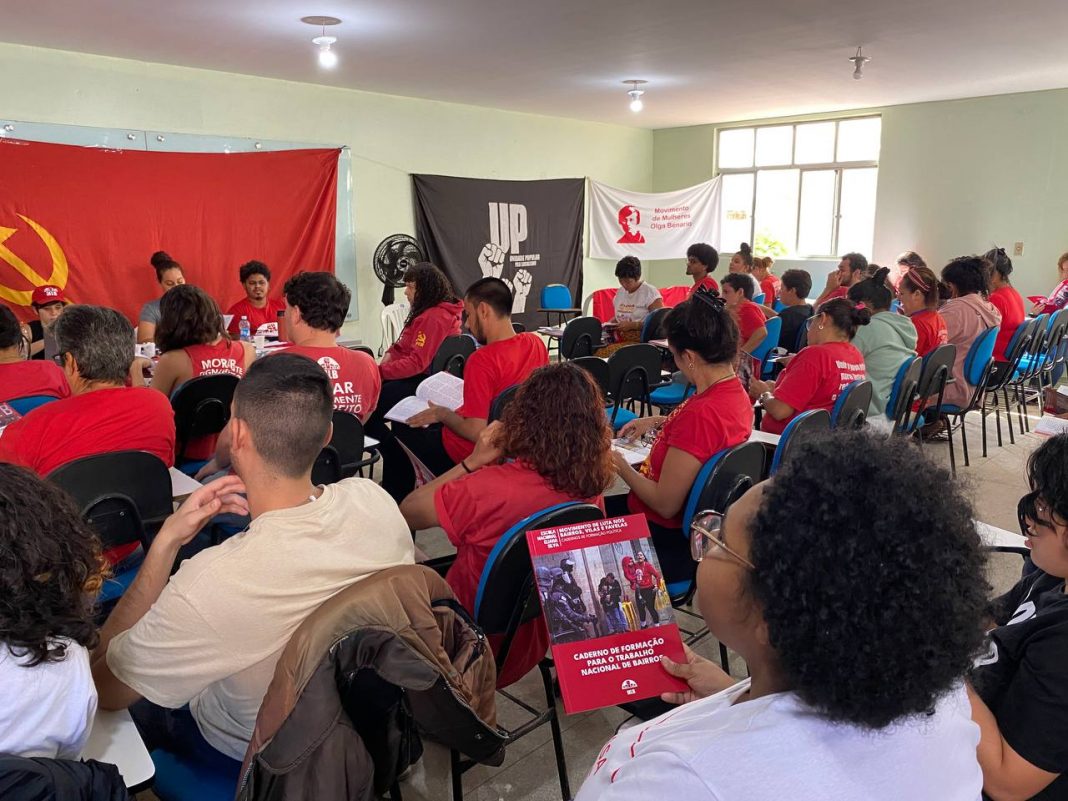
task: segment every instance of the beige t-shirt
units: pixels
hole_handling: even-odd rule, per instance
[[[297,507],[265,513],[254,520],[248,530],[184,562],[147,614],[130,629],[112,639],[106,661],[117,678],[153,703],[171,709],[188,704],[202,734],[215,749],[241,761],[277,661],[294,631],[312,611],[340,590],[377,571],[415,561],[412,536],[394,500],[374,482],[357,477],[327,486],[319,499]]]

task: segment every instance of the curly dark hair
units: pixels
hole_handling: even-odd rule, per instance
[[[158,283],[162,284],[163,280],[163,276],[168,270],[176,269],[184,275],[184,270],[180,264],[164,251],[155,251],[150,258],[150,263],[154,269]]]
[[[858,308],[853,301],[842,298],[835,298],[820,305],[815,314],[826,314],[832,324],[838,329],[847,335],[849,340],[853,339],[859,327],[870,322],[872,315],[871,311],[862,306]]]
[[[351,293],[347,286],[331,274],[323,272],[300,272],[288,279],[283,287],[283,293],[288,304],[299,309],[304,322],[315,329],[333,332],[339,331],[344,323],[351,299]]]
[[[962,256],[952,260],[942,269],[942,281],[946,284],[951,284],[956,287],[958,296],[964,296],[979,293],[985,298],[989,293],[989,279],[990,265],[986,260],[977,256]]]
[[[720,364],[731,363],[737,357],[740,335],[738,326],[717,293],[713,291],[699,291],[690,299],[672,308],[664,318],[663,327],[669,344],[678,354],[687,349],[697,354],[709,364]]]
[[[261,261],[255,260],[250,260],[239,267],[239,279],[242,284],[246,282],[252,275],[259,275],[265,278],[269,282],[271,279],[271,273],[269,267]]]
[[[160,300],[160,320],[155,330],[154,341],[160,352],[172,351],[195,345],[210,344],[220,337],[228,338],[220,311],[214,299],[203,290],[191,284],[182,284],[165,293]]]
[[[693,257],[707,268],[707,272],[711,274],[717,266],[719,261],[719,255],[715,248],[705,243],[695,243],[688,247],[686,253],[687,258]]]
[[[16,347],[22,347],[25,342],[20,324],[13,311],[5,305],[0,304],[0,349],[6,349]]]
[[[592,498],[604,492],[614,479],[615,472],[611,455],[611,431],[608,425],[600,389],[586,371],[566,361],[538,368],[522,383],[502,416],[502,433],[498,444],[505,456],[524,462],[546,479],[554,489],[577,499]],[[559,406],[545,403],[545,398],[567,398],[568,402]]]
[[[449,279],[440,268],[430,262],[420,262],[407,269],[403,277],[404,283],[414,283],[414,303],[404,325],[406,326],[424,312],[444,302],[454,303],[458,300]]]
[[[63,660],[67,648],[58,638],[67,638],[88,648],[94,647],[98,641],[93,604],[102,584],[106,569],[99,539],[82,519],[71,498],[55,485],[41,479],[26,469],[0,462],[0,640],[17,659],[29,654],[26,667]]]
[[[721,279],[721,285],[729,286],[736,291],[741,291],[747,300],[752,300],[754,296],[753,281],[745,276],[748,274],[740,273],[730,273]]]
[[[1027,476],[1031,491],[1037,491],[1042,500],[1063,520],[1068,520],[1068,434],[1061,434],[1044,441],[1030,456],[1027,463]]]
[[[778,662],[791,687],[802,700],[830,720],[879,729],[902,717],[931,711],[938,698],[963,678],[984,641],[982,621],[986,603],[985,559],[974,522],[972,506],[946,470],[929,461],[904,440],[840,430],[805,439],[765,488],[762,502],[751,523],[749,556],[755,568],[746,574],[746,590],[760,606]],[[852,491],[827,498],[827,476],[850,476]],[[797,514],[797,498],[817,499],[802,516]]]

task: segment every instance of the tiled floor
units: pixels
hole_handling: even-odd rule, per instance
[[[1005,432],[1005,447],[997,448],[994,421],[989,418],[988,458],[981,456],[981,430],[975,420],[969,422],[970,467],[964,468],[960,442],[957,437],[958,479],[964,483],[974,503],[978,520],[1013,531],[1018,531],[1015,509],[1018,498],[1026,492],[1025,460],[1041,440],[1031,433],[1017,438],[1016,445],[1010,445]],[[546,725],[509,749],[502,768],[476,767],[464,776],[464,797],[469,801],[548,801],[561,798],[549,729]],[[584,776],[603,745],[628,715],[613,708],[570,716],[562,715],[563,738],[572,794],[577,793]],[[427,743],[426,756],[401,786],[404,801],[445,801],[451,797],[448,753],[439,747]],[[1005,590],[1019,578],[1020,558],[1014,555],[991,555],[989,578],[997,593]],[[510,689],[533,706],[545,700],[537,672],[532,673]],[[417,542],[433,556],[450,549],[439,529],[419,533]],[[522,720],[518,707],[499,697],[499,722],[507,727]],[[948,442],[934,442],[923,447],[927,456],[948,466]],[[709,636],[695,649],[707,657],[718,659],[718,643]],[[745,676],[743,664],[731,664],[734,675]]]
[[[981,457],[980,427],[974,419],[968,424],[972,466],[965,468],[957,439],[958,479],[964,483],[973,500],[978,520],[1016,532],[1016,502],[1026,490],[1024,471],[1027,457],[1041,440],[1033,434],[1018,436],[1015,444],[997,448],[993,418],[989,419],[989,457]],[[475,767],[462,777],[466,801],[550,801],[561,797],[549,728],[545,725],[510,747],[501,768]],[[604,743],[628,717],[622,710],[611,708],[560,718],[572,795],[577,792],[586,773]],[[448,751],[427,741],[423,758],[400,785],[404,801],[447,801],[452,798]],[[1019,577],[1020,561],[1016,555],[991,555],[989,578],[997,593],[1005,590]],[[512,693],[534,706],[544,703],[544,693],[536,670],[509,689]],[[431,557],[452,551],[440,530],[430,530],[418,533],[417,544]],[[498,695],[498,719],[502,726],[512,727],[522,722],[526,712]],[[948,443],[938,442],[924,446],[926,455],[948,466]],[[718,643],[708,636],[695,648],[699,653],[718,660]],[[731,668],[735,676],[745,676],[744,666],[736,659]],[[148,792],[140,798],[153,799]]]

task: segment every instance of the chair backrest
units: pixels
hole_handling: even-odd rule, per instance
[[[600,345],[602,334],[602,324],[596,317],[577,317],[568,321],[564,327],[560,343],[560,354],[562,359],[570,359],[582,356],[591,356]]]
[[[966,382],[974,386],[980,386],[984,381],[985,376],[988,372],[992,361],[996,337],[999,329],[995,326],[987,329],[975,339],[970,347],[964,362],[964,377]]]
[[[380,354],[393,345],[399,337],[410,310],[410,304],[405,300],[387,305],[382,311],[380,317],[382,332],[382,344],[380,348]]]
[[[6,402],[19,414],[24,416],[38,407],[59,399],[52,396],[38,395],[33,396],[27,396],[10,400]]]
[[[515,333],[522,333],[526,332],[526,326],[521,323],[513,322],[512,326]]]
[[[763,305],[765,301],[766,297],[766,293],[758,293],[753,296],[752,301],[759,305]]]
[[[504,411],[514,398],[514,397],[520,385],[516,384],[508,387],[501,391],[493,400],[491,404],[487,423],[491,423],[497,420],[501,419]]]
[[[895,377],[886,405],[885,414],[894,424],[894,433],[900,433],[906,429],[909,416],[914,402],[919,395],[919,387],[924,367],[924,362],[922,358],[915,356],[904,360]]]
[[[937,417],[941,407],[941,399],[950,376],[956,359],[956,345],[948,344],[936,347],[923,360],[923,367],[917,389],[916,396],[924,402],[928,404],[927,408],[932,408],[928,399],[936,397],[933,419]],[[917,415],[914,422],[918,424],[921,415]],[[916,426],[909,424],[910,430]]]
[[[546,309],[565,309],[572,308],[572,298],[570,290],[566,285],[557,283],[555,284],[548,284],[542,289],[540,297],[541,308]]]
[[[650,387],[658,382],[661,366],[661,352],[654,346],[645,342],[619,349],[609,357],[607,363],[609,374],[608,385],[610,398],[617,406],[624,401],[633,399],[640,400],[646,398]]]
[[[592,356],[574,358],[571,363],[587,371],[592,377],[601,390],[604,397],[607,398],[609,394],[609,369],[607,361],[601,358]]]
[[[825,409],[817,409],[804,412],[793,418],[780,436],[779,442],[775,450],[769,470],[769,475],[774,475],[798,444],[817,432],[829,430],[830,426],[830,415]]]
[[[1039,314],[1033,320],[1033,327],[1030,338],[1020,362],[1019,371],[1021,376],[1026,379],[1030,379],[1036,375],[1041,365],[1043,353],[1046,347],[1050,314]]]
[[[750,354],[754,360],[758,361],[762,370],[771,351],[779,345],[780,336],[782,327],[782,320],[778,317],[773,317],[765,321],[766,335],[765,339]],[[758,379],[760,375],[758,371],[757,375]]]
[[[528,516],[511,527],[500,536],[490,553],[483,568],[476,594],[473,612],[475,621],[487,635],[503,634],[506,640],[497,651],[497,666],[504,665],[511,639],[522,624],[538,617],[541,613],[538,591],[526,537],[528,531],[602,519],[604,515],[596,505],[574,502],[555,505]]]
[[[786,308],[785,304],[781,300],[777,299],[773,303],[772,307],[775,312],[779,313]]]
[[[81,458],[58,468],[48,475],[48,480],[65,490],[75,501],[83,517],[99,535],[105,550],[139,541],[147,550],[149,535],[154,534],[173,511],[173,498],[168,468],[156,455],[140,451],[119,451]]]
[[[191,379],[180,386],[171,397],[171,403],[175,416],[176,437],[178,442],[178,462],[182,459],[186,447],[192,438],[220,433],[230,419],[232,398],[239,380],[235,375],[220,375],[202,376]]]
[[[471,337],[463,335],[455,335],[444,338],[431,363],[429,374],[433,374],[444,371],[458,377],[462,378],[465,363],[467,359],[476,349],[475,342]]]
[[[374,350],[370,347],[365,345],[353,345],[347,348],[354,351],[362,352],[371,357],[371,358],[375,358]]]
[[[1002,365],[994,364],[986,388],[994,390],[999,389],[1014,380],[1020,368],[1021,363],[1030,351],[1032,341],[1039,332],[1040,321],[1036,318],[1023,320],[1017,327],[1005,350],[1005,361]]]
[[[1055,312],[1051,317],[1048,326],[1042,366],[1043,370],[1051,370],[1056,360],[1068,328],[1068,308]]]
[[[752,486],[763,478],[766,453],[763,445],[757,442],[746,442],[732,448],[726,449],[714,455],[701,468],[692,486],[683,510],[682,534],[689,540],[689,530],[694,515],[703,510],[710,509],[723,512]]]
[[[671,312],[671,307],[664,306],[649,313],[645,318],[642,326],[640,338],[641,342],[646,343],[654,339],[660,339],[664,338],[663,328],[666,317]]]
[[[603,323],[608,322],[614,315],[614,298],[619,288],[606,288],[593,291],[583,302],[582,309],[582,315],[595,317]]]
[[[835,403],[831,413],[831,427],[848,429],[859,428],[864,424],[873,392],[872,382],[865,380],[855,380],[846,386],[841,392]]]

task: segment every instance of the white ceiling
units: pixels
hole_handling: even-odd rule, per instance
[[[1068,51],[1063,41],[1068,22],[1068,0],[596,0],[219,0],[39,0],[5,6],[0,22],[0,41],[280,78],[505,109],[656,128],[1063,87],[1068,86]],[[333,73],[319,70],[310,38],[317,33],[298,19],[313,14],[338,16],[340,66]],[[648,79],[645,112],[630,113],[623,79]],[[853,81],[848,60],[859,43],[872,59],[862,81]]]

